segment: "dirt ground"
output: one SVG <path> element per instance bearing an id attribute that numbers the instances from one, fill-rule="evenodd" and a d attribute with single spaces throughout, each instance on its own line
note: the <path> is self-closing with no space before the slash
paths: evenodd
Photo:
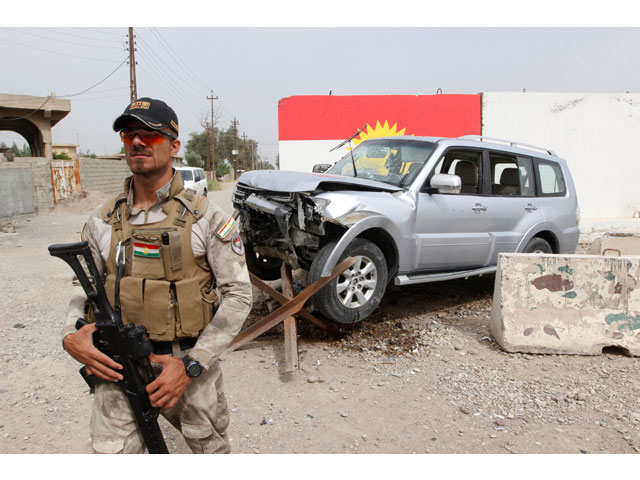
<path id="1" fill-rule="evenodd" d="M 285 373 L 282 333 L 278 328 L 235 352 L 226 352 L 222 358 L 226 394 L 231 412 L 230 436 L 233 453 L 635 453 L 640 451 L 640 360 L 613 350 L 596 357 L 514 354 L 504 353 L 491 337 L 489 322 L 494 276 L 405 287 L 390 286 L 379 309 L 360 325 L 342 329 L 342 338 L 332 338 L 314 326 L 299 321 L 300 371 Z M 87 213 L 105 197 L 92 192 L 49 213 L 13 221 L 14 233 L 0 233 L 0 362 L 0 453 L 89 453 L 89 421 L 91 398 L 74 361 L 61 349 L 60 332 L 71 288 L 72 271 L 63 262 L 48 255 L 47 245 L 77 241 Z M 162 419 L 161 424 L 171 453 L 190 452 L 180 436 Z M 230 184 L 223 191 L 209 193 L 225 208 L 230 208 Z M 257 297 L 249 323 L 264 315 L 265 303 Z M 589 242 L 583 242 L 579 248 L 585 252 Z"/>

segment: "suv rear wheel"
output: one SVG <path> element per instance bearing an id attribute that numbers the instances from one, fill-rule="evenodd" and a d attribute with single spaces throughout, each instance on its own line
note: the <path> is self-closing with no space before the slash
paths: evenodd
<path id="1" fill-rule="evenodd" d="M 356 238 L 347 247 L 341 256 L 339 261 L 349 256 L 354 257 L 358 262 L 343 272 L 317 293 L 313 296 L 314 307 L 331 320 L 343 324 L 351 324 L 358 323 L 376 309 L 382 300 L 387 285 L 387 265 L 383 252 L 373 243 L 363 238 Z M 318 279 L 329 256 L 337 243 L 336 239 L 323 247 L 314 260 L 309 271 L 308 281 L 309 285 Z"/>
<path id="2" fill-rule="evenodd" d="M 547 241 L 539 237 L 533 237 L 527 244 L 523 249 L 523 253 L 538 253 L 536 254 L 545 253 L 553 253 L 552 249 Z"/>

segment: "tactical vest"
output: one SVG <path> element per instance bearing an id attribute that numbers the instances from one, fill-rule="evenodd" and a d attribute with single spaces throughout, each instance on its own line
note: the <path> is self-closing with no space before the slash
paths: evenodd
<path id="1" fill-rule="evenodd" d="M 120 283 L 121 314 L 123 322 L 145 326 L 153 341 L 171 341 L 184 338 L 197 337 L 212 319 L 213 309 L 219 304 L 215 289 L 215 281 L 205 255 L 195 257 L 192 250 L 191 235 L 193 223 L 203 216 L 207 207 L 206 198 L 184 188 L 183 180 L 177 175 L 172 182 L 169 199 L 162 209 L 168 215 L 163 221 L 142 225 L 133 225 L 128 222 L 127 194 L 131 185 L 131 176 L 125 183 L 125 192 L 106 204 L 102 211 L 102 219 L 112 226 L 110 249 L 106 265 L 105 289 L 110 302 L 114 304 L 116 246 L 120 240 L 125 247 L 125 273 Z"/>

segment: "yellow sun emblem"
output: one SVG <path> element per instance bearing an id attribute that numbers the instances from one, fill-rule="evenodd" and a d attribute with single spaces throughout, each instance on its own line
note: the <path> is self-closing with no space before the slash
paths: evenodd
<path id="1" fill-rule="evenodd" d="M 356 145 L 368 139 L 381 137 L 394 136 L 405 135 L 406 127 L 399 131 L 397 129 L 397 122 L 392 126 L 390 127 L 387 120 L 386 119 L 383 126 L 378 120 L 374 129 L 368 123 L 366 126 L 366 132 L 362 131 L 359 136 L 359 138 L 354 138 L 352 142 Z"/>

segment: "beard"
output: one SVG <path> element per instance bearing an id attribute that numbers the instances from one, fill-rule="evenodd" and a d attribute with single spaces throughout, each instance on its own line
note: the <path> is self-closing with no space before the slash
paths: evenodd
<path id="1" fill-rule="evenodd" d="M 142 149 L 130 152 L 126 159 L 131 172 L 136 175 L 147 176 L 155 172 L 157 168 L 155 159 L 153 156 L 153 152 L 149 152 L 148 150 Z M 135 156 L 141 154 L 147 156 L 135 158 Z"/>

